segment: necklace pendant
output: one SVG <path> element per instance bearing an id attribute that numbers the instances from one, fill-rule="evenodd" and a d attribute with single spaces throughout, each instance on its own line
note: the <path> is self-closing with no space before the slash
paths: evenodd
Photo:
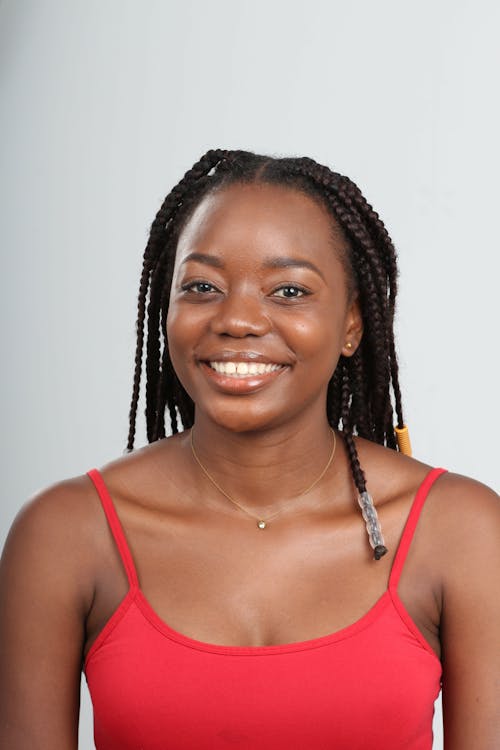
<path id="1" fill-rule="evenodd" d="M 257 525 L 259 529 L 262 529 L 266 528 L 266 522 L 262 520 L 258 521 Z"/>

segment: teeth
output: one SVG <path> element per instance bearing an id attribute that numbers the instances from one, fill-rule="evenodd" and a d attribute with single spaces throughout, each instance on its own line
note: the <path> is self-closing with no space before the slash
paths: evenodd
<path id="1" fill-rule="evenodd" d="M 238 362 L 220 362 L 214 361 L 209 363 L 210 367 L 219 373 L 236 377 L 245 377 L 249 375 L 264 374 L 270 373 L 282 368 L 282 366 L 278 364 L 274 364 Z"/>

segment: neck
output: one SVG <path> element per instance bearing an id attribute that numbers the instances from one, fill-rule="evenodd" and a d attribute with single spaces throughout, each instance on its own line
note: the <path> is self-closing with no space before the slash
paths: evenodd
<path id="1" fill-rule="evenodd" d="M 215 482 L 232 498 L 257 515 L 271 514 L 283 507 L 292 499 L 306 493 L 307 488 L 315 482 L 312 492 L 318 493 L 321 487 L 338 473 L 338 454 L 317 483 L 331 456 L 334 437 L 326 419 L 298 425 L 286 425 L 262 431 L 242 432 L 229 431 L 201 417 L 196 418 L 192 433 L 193 444 L 199 461 Z M 194 458 L 200 484 L 205 488 L 210 481 Z M 340 445 L 337 450 L 341 455 Z"/>

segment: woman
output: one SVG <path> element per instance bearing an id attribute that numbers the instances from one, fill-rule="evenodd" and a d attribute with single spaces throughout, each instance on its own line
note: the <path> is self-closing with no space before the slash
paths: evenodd
<path id="1" fill-rule="evenodd" d="M 433 707 L 442 679 L 446 750 L 489 750 L 500 745 L 498 703 L 500 598 L 498 594 L 500 511 L 496 494 L 477 482 L 430 467 L 410 457 L 401 404 L 393 330 L 396 284 L 395 249 L 381 221 L 352 182 L 307 158 L 275 159 L 237 151 L 209 151 L 168 195 L 154 221 L 145 254 L 139 296 L 138 341 L 127 456 L 41 492 L 19 515 L 8 538 L 1 569 L 1 745 L 13 749 L 76 748 L 80 671 L 83 665 L 94 704 L 97 749 L 278 748 L 431 748 Z M 146 413 L 149 446 L 133 451 L 147 310 Z M 401 443 L 398 452 L 394 429 L 393 400 Z M 173 436 L 166 438 L 165 415 L 167 408 Z"/>

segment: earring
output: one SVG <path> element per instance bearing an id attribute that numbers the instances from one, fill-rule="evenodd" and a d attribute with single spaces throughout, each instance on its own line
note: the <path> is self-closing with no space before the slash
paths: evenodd
<path id="1" fill-rule="evenodd" d="M 347 349 L 352 349 L 352 345 L 353 346 L 351 342 L 349 340 L 345 345 Z"/>

